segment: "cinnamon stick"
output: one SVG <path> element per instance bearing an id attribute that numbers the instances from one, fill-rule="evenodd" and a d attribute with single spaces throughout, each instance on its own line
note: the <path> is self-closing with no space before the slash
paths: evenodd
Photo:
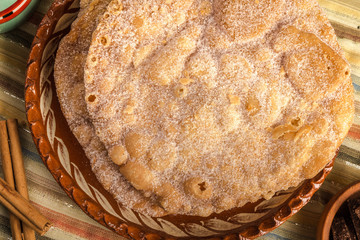
<path id="1" fill-rule="evenodd" d="M 17 124 L 17 119 L 8 119 L 7 124 L 9 135 L 11 152 L 12 160 L 12 165 L 14 170 L 15 180 L 15 187 L 21 196 L 28 200 L 29 198 L 26 178 L 24 165 L 22 156 L 22 152 L 18 133 Z M 23 223 L 23 231 L 25 240 L 35 240 L 35 231 Z"/>
<path id="2" fill-rule="evenodd" d="M 0 203 L 4 205 L 7 208 L 23 222 L 37 232 L 42 235 L 51 227 L 51 223 L 27 200 L 23 197 L 6 183 L 1 177 L 0 180 Z"/>
<path id="3" fill-rule="evenodd" d="M 3 166 L 4 177 L 7 183 L 13 188 L 15 187 L 12 164 L 9 146 L 8 141 L 8 135 L 5 121 L 1 121 L 0 124 L 0 132 L 1 150 L 2 168 Z M 12 238 L 16 240 L 20 240 L 22 239 L 21 232 L 21 228 L 20 221 L 14 214 L 10 213 L 9 215 L 11 231 L 12 233 Z"/>

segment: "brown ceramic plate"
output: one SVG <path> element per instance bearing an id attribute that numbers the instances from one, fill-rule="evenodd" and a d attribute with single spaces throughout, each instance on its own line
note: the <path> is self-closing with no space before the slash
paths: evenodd
<path id="1" fill-rule="evenodd" d="M 330 235 L 330 231 L 333 220 L 337 212 L 345 201 L 352 198 L 356 197 L 360 197 L 360 181 L 356 181 L 356 182 L 346 187 L 331 198 L 331 199 L 326 206 L 323 212 L 318 225 L 317 235 L 317 239 L 320 240 L 328 240 Z"/>
<path id="2" fill-rule="evenodd" d="M 330 171 L 333 165 L 333 160 L 314 178 L 305 181 L 297 187 L 277 193 L 271 200 L 260 200 L 254 203 L 249 203 L 242 207 L 205 217 L 178 215 L 172 215 L 156 218 L 150 217 L 136 212 L 117 203 L 114 199 L 100 184 L 91 170 L 91 166 L 80 145 L 72 134 L 60 109 L 53 81 L 53 68 L 56 51 L 60 40 L 68 31 L 79 10 L 77 0 L 55 0 L 40 25 L 35 37 L 30 54 L 25 87 L 25 97 L 27 117 L 32 134 L 42 160 L 56 180 L 68 195 L 91 217 L 103 225 L 125 237 L 137 239 L 158 239 L 175 238 L 192 239 L 198 237 L 209 237 L 220 239 L 237 239 L 241 237 L 254 238 L 263 235 L 277 227 L 302 208 L 319 188 Z"/>

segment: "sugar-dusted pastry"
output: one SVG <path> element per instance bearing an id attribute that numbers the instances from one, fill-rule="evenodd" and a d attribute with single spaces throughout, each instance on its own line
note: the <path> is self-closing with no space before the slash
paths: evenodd
<path id="1" fill-rule="evenodd" d="M 349 65 L 342 54 L 333 30 L 315 0 L 233 0 L 185 0 L 181 1 L 163 0 L 112 0 L 94 32 L 87 57 L 84 76 L 86 105 L 96 133 L 107 150 L 112 161 L 120 167 L 118 175 L 108 176 L 108 182 L 116 183 L 116 176 L 122 175 L 139 194 L 154 201 L 164 212 L 155 214 L 145 207 L 137 210 L 150 215 L 181 214 L 206 216 L 264 198 L 268 199 L 277 191 L 298 185 L 304 179 L 313 177 L 332 159 L 351 125 L 354 109 Z M 110 192 L 119 200 L 118 192 L 111 187 Z"/>
<path id="2" fill-rule="evenodd" d="M 142 209 L 145 208 L 153 215 L 162 215 L 166 212 L 153 200 L 144 196 L 140 193 L 120 174 L 118 165 L 112 162 L 104 146 L 97 136 L 88 115 L 84 98 L 85 91 L 83 77 L 83 70 L 89 46 L 90 46 L 92 33 L 95 29 L 98 20 L 105 11 L 110 0 L 92 0 L 91 2 L 83 1 L 84 7 L 76 21 L 72 25 L 70 33 L 64 37 L 60 44 L 57 54 L 55 65 L 54 74 L 57 91 L 58 96 L 62 110 L 70 128 L 81 145 L 90 161 L 93 170 L 98 179 L 107 191 L 115 193 L 117 200 L 123 204 L 136 210 L 138 208 Z M 116 156 L 120 155 L 119 151 Z"/>

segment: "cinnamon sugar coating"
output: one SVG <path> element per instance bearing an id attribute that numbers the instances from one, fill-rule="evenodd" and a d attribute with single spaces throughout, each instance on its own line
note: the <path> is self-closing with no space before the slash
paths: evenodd
<path id="1" fill-rule="evenodd" d="M 128 154 L 123 148 L 117 146 L 108 152 L 97 136 L 88 114 L 84 97 L 85 93 L 83 71 L 87 54 L 91 41 L 91 36 L 96 27 L 97 23 L 105 11 L 110 0 L 94 0 L 90 1 L 81 1 L 81 10 L 78 17 L 74 22 L 68 35 L 63 38 L 59 46 L 54 68 L 54 77 L 59 101 L 60 101 L 61 108 L 70 128 L 81 145 L 90 161 L 92 169 L 100 182 L 107 191 L 114 193 L 117 197 L 117 201 L 136 210 L 146 208 L 155 215 L 163 215 L 165 212 L 154 200 L 144 196 L 140 193 L 120 174 L 118 165 L 126 161 Z M 113 163 L 109 156 L 113 156 Z"/>
<path id="2" fill-rule="evenodd" d="M 336 40 L 334 32 L 315 0 L 261 0 L 257 1 L 187 0 L 180 1 L 164 0 L 126 1 L 112 0 L 95 30 L 95 25 L 88 32 L 84 46 L 80 43 L 63 43 L 71 54 L 82 48 L 83 55 L 72 54 L 70 58 L 57 63 L 59 73 L 70 62 L 86 71 L 75 80 L 68 77 L 62 81 L 82 89 L 73 93 L 59 84 L 58 91 L 64 113 L 71 127 L 74 118 L 73 131 L 83 133 L 77 138 L 97 142 L 84 150 L 90 155 L 98 147 L 103 155 L 95 158 L 101 169 L 95 172 L 102 183 L 120 203 L 152 216 L 179 214 L 206 216 L 264 198 L 268 199 L 277 191 L 298 185 L 304 179 L 313 177 L 332 159 L 350 127 L 354 112 L 350 69 Z M 89 137 L 89 132 L 96 133 L 96 137 Z"/>

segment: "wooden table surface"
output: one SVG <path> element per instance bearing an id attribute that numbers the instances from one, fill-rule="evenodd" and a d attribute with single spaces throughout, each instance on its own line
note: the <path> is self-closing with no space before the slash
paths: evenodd
<path id="1" fill-rule="evenodd" d="M 62 190 L 44 166 L 33 143 L 26 121 L 24 101 L 24 85 L 27 60 L 32 41 L 39 23 L 51 4 L 53 0 L 41 0 L 35 11 L 25 23 L 13 31 L 0 35 L 0 119 L 15 118 L 19 119 L 21 139 L 26 171 L 29 187 L 30 200 L 54 223 L 54 227 L 43 237 L 38 236 L 38 239 L 57 239 L 61 240 L 84 239 L 122 239 L 87 216 Z M 321 188 L 307 205 L 297 214 L 291 218 L 280 227 L 260 239 L 314 239 L 316 234 L 317 226 L 319 219 L 324 207 L 331 197 L 345 186 L 360 179 L 360 0 L 319 0 L 336 32 L 340 44 L 343 49 L 352 69 L 352 78 L 355 90 L 354 94 L 356 113 L 354 123 L 340 150 L 333 169 Z M 10 239 L 11 235 L 8 219 L 8 212 L 0 205 L 0 239 Z"/>

